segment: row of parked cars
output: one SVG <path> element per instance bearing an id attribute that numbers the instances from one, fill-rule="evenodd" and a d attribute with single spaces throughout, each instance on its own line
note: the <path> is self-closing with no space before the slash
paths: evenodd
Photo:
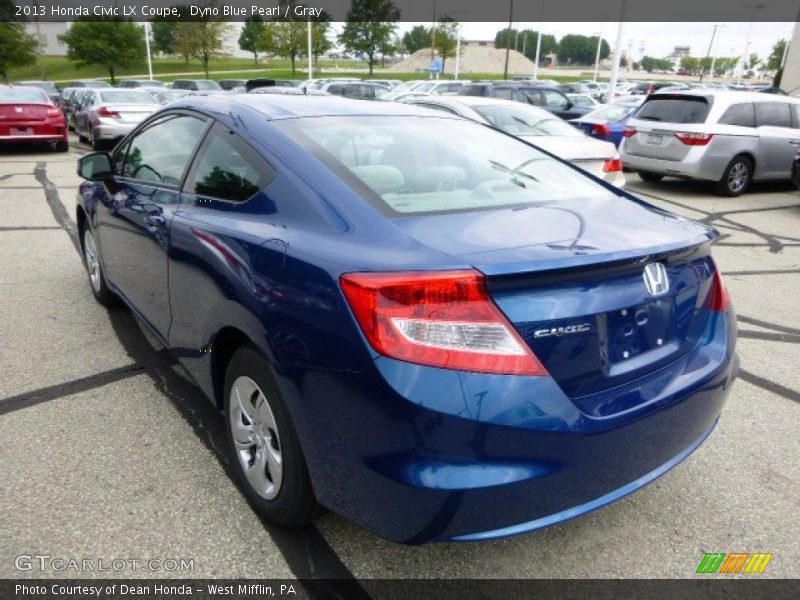
<path id="1" fill-rule="evenodd" d="M 607 104 L 583 104 L 575 98 L 591 98 L 590 81 L 565 84 L 541 80 L 483 81 L 423 80 L 406 82 L 328 78 L 302 81 L 286 80 L 178 80 L 169 85 L 153 80 L 127 80 L 114 87 L 103 81 L 79 80 L 60 91 L 55 111 L 51 93 L 46 86 L 5 87 L 0 94 L 0 103 L 12 104 L 15 97 L 21 105 L 14 109 L 21 120 L 42 119 L 36 124 L 11 128 L 10 116 L 5 116 L 6 136 L 0 130 L 0 141 L 16 137 L 55 142 L 56 150 L 66 150 L 67 130 L 74 130 L 82 142 L 89 142 L 96 150 L 121 138 L 161 106 L 188 94 L 216 94 L 228 91 L 259 94 L 332 95 L 412 104 L 483 123 L 528 141 L 579 166 L 614 186 L 625 185 L 623 170 L 637 171 L 642 179 L 654 183 L 669 175 L 714 181 L 720 194 L 732 196 L 743 193 L 754 180 L 791 178 L 793 160 L 800 147 L 800 99 L 783 95 L 741 91 L 696 84 L 681 84 L 680 88 L 642 82 Z"/>

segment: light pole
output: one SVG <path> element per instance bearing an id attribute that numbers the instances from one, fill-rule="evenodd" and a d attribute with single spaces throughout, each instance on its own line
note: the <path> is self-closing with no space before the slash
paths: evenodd
<path id="1" fill-rule="evenodd" d="M 510 42 L 509 35 L 512 27 L 513 17 L 513 0 L 509 0 L 509 23 L 508 28 L 506 34 L 506 49 L 505 56 L 504 75 L 503 79 L 507 81 L 508 75 L 509 54 L 510 50 Z"/>
<path id="2" fill-rule="evenodd" d="M 601 51 L 602 37 L 602 22 L 601 27 L 598 33 L 598 40 L 596 52 L 595 68 L 594 69 L 593 81 L 596 82 L 598 77 L 599 65 L 600 55 Z"/>
<path id="3" fill-rule="evenodd" d="M 618 79 L 620 61 L 622 50 L 622 43 L 624 28 L 624 15 L 626 0 L 622 0 L 620 12 L 620 20 L 618 24 L 617 38 L 615 44 L 611 75 L 609 85 L 609 91 L 606 97 L 606 103 L 610 104 L 614 101 L 616 87 Z"/>
<path id="4" fill-rule="evenodd" d="M 742 62 L 742 66 L 739 71 L 739 75 L 737 83 L 741 85 L 742 73 L 746 65 L 749 70 L 750 58 L 749 53 L 752 29 L 756 11 L 764 8 L 765 4 L 756 4 L 754 5 L 747 5 L 747 7 L 752 9 L 750 22 L 749 22 L 745 47 L 745 53 Z"/>
<path id="5" fill-rule="evenodd" d="M 144 24 L 144 31 L 146 47 L 148 70 L 149 78 L 152 82 L 153 77 L 150 42 L 150 35 L 149 22 L 145 21 Z"/>
<path id="6" fill-rule="evenodd" d="M 712 49 L 715 40 L 716 34 L 720 23 L 716 23 L 713 30 L 707 53 L 705 60 L 701 66 L 701 69 L 699 81 L 702 82 L 705 71 L 705 63 L 711 55 Z M 713 77 L 713 66 L 711 76 Z"/>

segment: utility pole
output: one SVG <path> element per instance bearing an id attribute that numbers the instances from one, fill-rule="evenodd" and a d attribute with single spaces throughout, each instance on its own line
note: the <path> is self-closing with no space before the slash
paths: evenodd
<path id="1" fill-rule="evenodd" d="M 714 27 L 711 38 L 708 48 L 705 60 L 701 65 L 701 69 L 699 81 L 702 82 L 705 71 L 705 63 L 710 57 L 715 38 L 719 26 L 718 22 Z M 713 78 L 713 68 L 711 75 Z"/>
<path id="2" fill-rule="evenodd" d="M 596 58 L 594 72 L 593 81 L 596 82 L 598 77 L 599 65 L 600 55 L 601 51 L 602 37 L 602 21 L 601 24 L 601 28 L 598 34 L 598 41 L 596 51 Z"/>
<path id="3" fill-rule="evenodd" d="M 609 91 L 606 97 L 606 103 L 609 104 L 613 102 L 619 73 L 619 68 L 622 51 L 622 43 L 624 27 L 624 16 L 626 0 L 622 0 L 620 14 L 620 20 L 618 24 L 617 38 L 614 49 L 614 53 L 612 61 L 612 68 L 609 86 Z"/>
<path id="4" fill-rule="evenodd" d="M 308 78 L 310 81 L 313 77 L 313 69 L 312 46 L 312 25 L 310 16 L 307 23 L 307 43 L 308 65 Z"/>
<path id="5" fill-rule="evenodd" d="M 742 65 L 739 71 L 739 75 L 737 80 L 737 84 L 741 84 L 742 76 L 742 72 L 745 68 L 745 65 L 749 70 L 750 58 L 749 54 L 752 29 L 756 11 L 764 8 L 765 4 L 757 4 L 755 5 L 749 5 L 746 7 L 752 9 L 750 22 L 749 22 L 745 47 L 745 53 L 742 60 Z"/>
<path id="6" fill-rule="evenodd" d="M 504 80 L 508 80 L 509 51 L 510 53 L 510 42 L 509 35 L 512 27 L 513 17 L 513 0 L 509 0 L 509 22 L 508 29 L 506 33 L 506 51 L 505 55 L 504 76 Z"/>

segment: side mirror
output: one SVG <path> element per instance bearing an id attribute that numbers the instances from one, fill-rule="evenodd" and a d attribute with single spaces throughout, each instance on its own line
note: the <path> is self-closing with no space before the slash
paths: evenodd
<path id="1" fill-rule="evenodd" d="M 565 110 L 570 110 L 574 107 L 574 103 L 572 101 L 568 101 L 566 105 L 565 106 Z"/>
<path id="2" fill-rule="evenodd" d="M 110 156 L 104 152 L 97 152 L 83 156 L 78 160 L 77 173 L 81 178 L 91 181 L 107 181 L 112 179 L 113 173 Z"/>

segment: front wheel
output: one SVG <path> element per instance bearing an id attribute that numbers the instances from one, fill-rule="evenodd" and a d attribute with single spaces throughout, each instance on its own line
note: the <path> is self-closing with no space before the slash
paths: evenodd
<path id="1" fill-rule="evenodd" d="M 243 346 L 235 352 L 226 371 L 225 384 L 225 412 L 229 453 L 243 490 L 253 506 L 272 523 L 286 527 L 299 527 L 311 521 L 318 509 L 300 443 L 279 389 L 271 373 L 271 367 L 258 351 L 250 346 Z"/>
<path id="2" fill-rule="evenodd" d="M 729 197 L 733 197 L 738 196 L 746 191 L 750 184 L 752 177 L 753 166 L 751 161 L 745 156 L 736 156 L 729 164 L 726 168 L 721 179 L 717 182 L 716 187 L 717 192 L 721 195 Z"/>
<path id="3" fill-rule="evenodd" d="M 82 242 L 84 262 L 89 276 L 89 280 L 93 296 L 101 304 L 108 307 L 116 305 L 116 297 L 108 287 L 103 273 L 95 239 L 92 231 L 88 223 L 83 230 Z"/>

